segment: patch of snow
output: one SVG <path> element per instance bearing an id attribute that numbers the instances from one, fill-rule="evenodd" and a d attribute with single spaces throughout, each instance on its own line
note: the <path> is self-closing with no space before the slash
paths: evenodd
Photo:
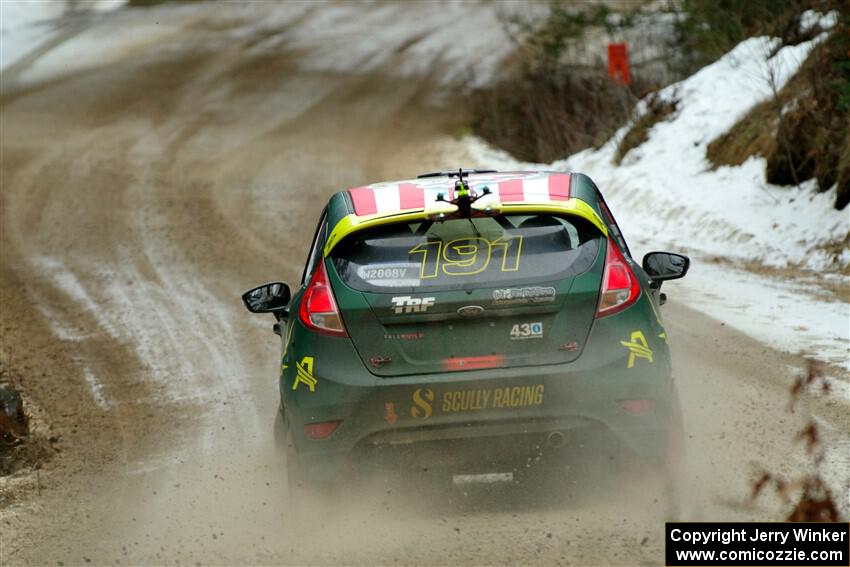
<path id="1" fill-rule="evenodd" d="M 60 34 L 63 16 L 70 14 L 91 13 L 103 13 L 115 10 L 125 5 L 127 0 L 87 0 L 72 3 L 59 0 L 1 0 L 0 5 L 0 70 L 6 69 L 46 44 Z"/>
<path id="2" fill-rule="evenodd" d="M 57 31 L 52 22 L 61 16 L 65 9 L 64 4 L 57 2 L 42 2 L 4 1 L 0 4 L 0 70 L 5 69 L 50 40 Z"/>
<path id="3" fill-rule="evenodd" d="M 813 10 L 807 10 L 801 15 L 800 19 L 799 28 L 801 33 L 807 33 L 816 28 L 823 30 L 827 30 L 831 29 L 837 25 L 839 16 L 838 11 L 832 11 L 826 14 Z"/>
<path id="4" fill-rule="evenodd" d="M 119 339 L 121 335 L 109 317 L 88 292 L 74 273 L 67 269 L 62 261 L 54 257 L 40 256 L 32 260 L 33 264 L 38 267 L 42 273 L 49 274 L 57 287 L 95 317 L 101 327 L 113 338 Z"/>
<path id="5" fill-rule="evenodd" d="M 840 487 L 834 496 L 838 507 L 841 514 L 846 517 L 850 509 L 850 487 L 847 482 L 847 476 L 850 469 L 850 440 L 844 432 L 836 430 L 829 422 L 815 415 L 813 418 L 817 425 L 821 436 L 821 441 L 824 451 L 823 460 L 820 464 L 820 472 L 829 487 Z M 846 491 L 845 498 L 841 498 L 841 491 Z"/>
<path id="6" fill-rule="evenodd" d="M 0 5 L 0 32 L 7 32 L 60 17 L 65 10 L 64 2 L 38 2 L 19 0 L 4 0 Z"/>
<path id="7" fill-rule="evenodd" d="M 692 262 L 690 271 L 683 280 L 666 284 L 665 291 L 672 298 L 704 312 L 761 341 L 783 351 L 800 354 L 850 369 L 848 350 L 850 339 L 850 306 L 846 303 L 817 300 L 808 294 L 809 285 L 791 280 L 780 280 L 732 267 L 697 260 Z"/>
<path id="8" fill-rule="evenodd" d="M 109 20 L 94 21 L 91 26 L 56 46 L 37 61 L 17 79 L 23 83 L 40 82 L 54 77 L 116 62 L 144 50 L 167 49 L 185 41 L 189 33 L 223 44 L 260 37 L 247 52 L 256 55 L 266 52 L 298 52 L 296 63 L 306 70 L 363 74 L 380 69 L 382 73 L 404 78 L 429 75 L 439 83 L 477 86 L 491 79 L 499 70 L 503 61 L 517 47 L 503 28 L 502 14 L 523 9 L 525 3 L 512 0 L 495 6 L 487 3 L 445 2 L 390 3 L 302 2 L 273 3 L 269 2 L 167 5 L 146 9 L 144 13 L 128 10 Z"/>
<path id="9" fill-rule="evenodd" d="M 96 25 L 69 38 L 43 55 L 30 67 L 22 72 L 17 81 L 23 83 L 36 83 L 67 74 L 120 62 L 124 57 L 145 49 L 154 47 L 169 38 L 178 36 L 183 30 L 172 22 L 134 19 L 120 26 L 120 32 L 104 33 L 105 28 Z"/>
<path id="10" fill-rule="evenodd" d="M 63 341 L 74 342 L 81 342 L 89 337 L 74 329 L 59 316 L 53 309 L 48 307 L 44 304 L 39 302 L 34 302 L 33 305 L 42 315 L 47 321 L 53 335 L 57 338 Z"/>
<path id="11" fill-rule="evenodd" d="M 78 8 L 80 5 L 86 10 L 101 13 L 109 12 L 120 8 L 126 5 L 127 0 L 85 0 L 85 1 L 77 4 Z"/>
<path id="12" fill-rule="evenodd" d="M 305 68 L 324 71 L 367 72 L 381 67 L 401 76 L 434 74 L 437 80 L 446 83 L 464 81 L 479 84 L 489 79 L 497 70 L 501 62 L 516 47 L 505 32 L 497 10 L 485 4 L 458 2 L 391 3 L 371 5 L 366 10 L 363 4 L 347 3 L 323 4 L 294 26 L 284 38 L 288 46 L 309 50 L 309 56 L 300 59 Z M 523 3 L 514 1 L 499 4 L 501 10 L 519 9 Z M 475 62 L 470 76 L 470 62 Z"/>
<path id="13" fill-rule="evenodd" d="M 637 259 L 650 250 L 666 249 L 687 253 L 695 260 L 688 278 L 668 284 L 666 291 L 711 315 L 776 348 L 804 354 L 849 368 L 850 306 L 846 301 L 821 300 L 808 293 L 816 286 L 801 279 L 785 281 L 710 262 L 715 256 L 740 263 L 756 261 L 772 267 L 805 267 L 838 286 L 850 286 L 850 279 L 839 272 L 850 263 L 850 251 L 830 256 L 825 246 L 845 238 L 850 232 L 848 212 L 834 210 L 835 188 L 818 194 L 814 180 L 795 188 L 769 185 L 765 179 L 765 160 L 753 157 L 740 166 L 711 169 L 705 156 L 707 145 L 734 125 L 749 109 L 773 96 L 793 75 L 812 49 L 826 37 L 823 33 L 815 40 L 779 49 L 778 40 L 765 37 L 747 39 L 718 61 L 659 93 L 664 100 L 678 99 L 677 114 L 651 128 L 648 141 L 629 153 L 619 166 L 613 164 L 616 147 L 630 126 L 624 126 L 600 150 L 588 149 L 549 165 L 523 163 L 473 137 L 466 138 L 468 152 L 477 164 L 506 170 L 543 169 L 587 173 L 603 191 Z"/>
<path id="14" fill-rule="evenodd" d="M 106 398 L 103 392 L 103 386 L 97 378 L 89 366 L 80 362 L 81 371 L 96 404 L 102 409 L 110 409 L 111 404 Z"/>

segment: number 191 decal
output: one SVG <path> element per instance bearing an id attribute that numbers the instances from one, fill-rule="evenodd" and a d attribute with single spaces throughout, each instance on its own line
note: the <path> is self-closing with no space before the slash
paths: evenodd
<path id="1" fill-rule="evenodd" d="M 502 250 L 501 272 L 519 271 L 522 242 L 522 235 L 511 237 L 501 237 L 491 241 L 484 238 L 465 238 L 452 240 L 444 245 L 442 241 L 431 241 L 419 244 L 408 251 L 409 255 L 421 254 L 420 279 L 437 278 L 441 272 L 448 276 L 470 276 L 483 272 L 489 265 L 494 248 Z"/>
<path id="2" fill-rule="evenodd" d="M 528 323 L 514 324 L 511 329 L 510 334 L 511 340 L 517 340 L 541 338 L 543 337 L 543 329 L 542 322 L 534 322 L 532 323 Z"/>

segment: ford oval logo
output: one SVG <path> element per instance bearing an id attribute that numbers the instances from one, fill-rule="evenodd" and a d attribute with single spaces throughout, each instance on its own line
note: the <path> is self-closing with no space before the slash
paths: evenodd
<path id="1" fill-rule="evenodd" d="M 459 308 L 457 311 L 458 315 L 465 317 L 471 317 L 479 315 L 484 312 L 484 308 L 482 306 L 474 305 L 470 305 Z"/>

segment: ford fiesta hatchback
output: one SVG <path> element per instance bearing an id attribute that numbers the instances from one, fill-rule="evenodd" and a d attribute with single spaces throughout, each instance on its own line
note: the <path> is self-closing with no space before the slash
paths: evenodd
<path id="1" fill-rule="evenodd" d="M 599 190 L 587 175 L 556 172 L 500 172 L 475 170 L 426 174 L 412 180 L 378 183 L 335 193 L 321 212 L 301 284 L 293 294 L 285 283 L 271 283 L 250 290 L 241 298 L 251 313 L 273 313 L 281 340 L 280 423 L 287 442 L 290 491 L 302 491 L 345 480 L 347 467 L 408 466 L 454 474 L 505 472 L 519 477 L 544 454 L 558 452 L 570 463 L 626 451 L 653 465 L 667 463 L 676 440 L 679 413 L 665 329 L 659 313 L 662 281 L 684 277 L 690 260 L 674 253 L 652 252 L 637 265 Z"/>

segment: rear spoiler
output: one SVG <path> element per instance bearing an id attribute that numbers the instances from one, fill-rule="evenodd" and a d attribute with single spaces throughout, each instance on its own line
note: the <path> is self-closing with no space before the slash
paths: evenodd
<path id="1" fill-rule="evenodd" d="M 457 206 L 447 203 L 442 203 L 435 208 L 411 210 L 390 214 L 377 214 L 362 216 L 350 214 L 342 218 L 335 226 L 326 240 L 323 252 L 326 258 L 336 245 L 350 234 L 378 226 L 427 220 L 441 220 L 454 218 L 458 210 Z M 473 208 L 479 217 L 507 214 L 547 213 L 564 214 L 581 217 L 595 226 L 605 237 L 609 235 L 605 224 L 593 208 L 582 200 L 573 197 L 563 201 L 488 203 L 474 203 Z"/>

